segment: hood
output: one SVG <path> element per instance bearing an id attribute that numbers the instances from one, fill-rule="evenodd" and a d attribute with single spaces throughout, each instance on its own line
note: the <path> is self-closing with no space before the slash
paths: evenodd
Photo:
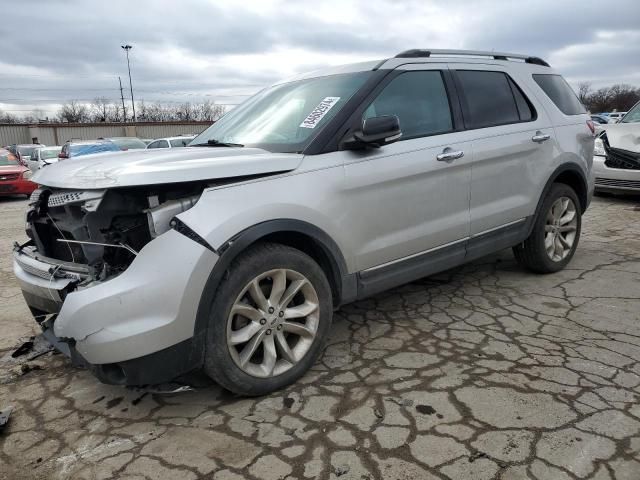
<path id="1" fill-rule="evenodd" d="M 21 165 L 3 165 L 5 166 L 0 166 L 0 175 L 4 174 L 13 173 L 21 173 L 27 170 L 28 170 L 28 168 Z"/>
<path id="2" fill-rule="evenodd" d="M 289 171 L 295 169 L 302 160 L 302 154 L 280 153 L 273 153 L 255 148 L 204 147 L 173 148 L 111 152 L 67 159 L 38 170 L 32 180 L 37 183 L 52 187 L 78 189 L 99 189 L 143 185 L 174 183 L 202 180 L 208 180 Z"/>
<path id="3" fill-rule="evenodd" d="M 632 152 L 640 153 L 640 123 L 620 123 L 616 124 L 612 124 L 602 125 L 603 129 L 606 133 L 608 142 L 611 147 Z"/>

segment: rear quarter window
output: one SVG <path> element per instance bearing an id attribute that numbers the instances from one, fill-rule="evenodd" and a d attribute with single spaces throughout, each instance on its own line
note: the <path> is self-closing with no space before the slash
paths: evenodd
<path id="1" fill-rule="evenodd" d="M 562 76 L 553 74 L 533 74 L 533 79 L 540 87 L 554 104 L 559 108 L 561 112 L 567 115 L 577 115 L 586 113 L 586 110 L 574 92 Z"/>
<path id="2" fill-rule="evenodd" d="M 536 117 L 535 112 L 529 102 L 516 84 L 506 73 L 498 71 L 464 70 L 457 70 L 456 74 L 459 86 L 462 93 L 462 103 L 466 129 L 476 129 L 531 121 Z"/>

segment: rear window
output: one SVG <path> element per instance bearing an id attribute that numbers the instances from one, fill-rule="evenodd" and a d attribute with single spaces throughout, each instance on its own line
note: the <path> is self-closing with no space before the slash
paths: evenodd
<path id="1" fill-rule="evenodd" d="M 457 75 L 464 97 L 463 107 L 466 127 L 470 129 L 483 128 L 532 120 L 535 116 L 530 104 L 515 83 L 503 72 L 490 71 L 460 70 Z"/>
<path id="2" fill-rule="evenodd" d="M 550 74 L 534 74 L 533 79 L 558 108 L 566 115 L 576 115 L 586 113 L 586 110 L 574 92 L 562 76 Z"/>

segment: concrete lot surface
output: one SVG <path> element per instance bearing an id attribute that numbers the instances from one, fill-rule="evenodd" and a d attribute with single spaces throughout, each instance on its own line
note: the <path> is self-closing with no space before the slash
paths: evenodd
<path id="1" fill-rule="evenodd" d="M 640 479 L 640 199 L 597 198 L 585 217 L 580 248 L 566 271 L 542 277 L 521 271 L 508 250 L 453 271 L 417 282 L 343 308 L 335 314 L 331 338 L 322 359 L 303 380 L 286 390 L 258 399 L 236 398 L 213 385 L 190 392 L 167 395 L 102 385 L 87 372 L 71 367 L 62 356 L 49 353 L 31 361 L 0 363 L 0 407 L 15 406 L 9 423 L 0 434 L 0 478 L 143 479 L 295 479 L 318 478 L 407 480 L 412 479 Z M 0 296 L 0 358 L 36 331 L 11 273 L 10 254 L 12 240 L 23 238 L 24 200 L 0 200 Z"/>

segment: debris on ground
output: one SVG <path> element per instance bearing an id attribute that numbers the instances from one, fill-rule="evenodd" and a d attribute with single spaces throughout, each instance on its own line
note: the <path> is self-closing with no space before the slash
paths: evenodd
<path id="1" fill-rule="evenodd" d="M 12 358 L 16 358 L 22 356 L 26 354 L 32 350 L 34 345 L 34 337 L 30 337 L 30 340 L 24 342 L 10 354 Z"/>
<path id="2" fill-rule="evenodd" d="M 334 468 L 334 472 L 337 478 L 344 475 L 348 473 L 350 469 L 349 466 L 345 465 L 343 466 L 335 466 Z"/>
<path id="3" fill-rule="evenodd" d="M 468 460 L 470 464 L 477 460 L 483 458 L 487 458 L 488 456 L 486 453 L 478 451 L 471 453 Z"/>
<path id="4" fill-rule="evenodd" d="M 171 394 L 187 392 L 196 390 L 193 386 L 192 386 L 174 382 L 169 382 L 165 383 L 152 385 L 133 386 L 128 387 L 129 389 L 143 393 L 158 394 Z"/>
<path id="5" fill-rule="evenodd" d="M 2 359 L 11 363 L 15 363 L 23 361 L 31 361 L 55 349 L 41 334 L 36 336 L 32 336 L 21 344 L 12 352 Z"/>
<path id="6" fill-rule="evenodd" d="M 13 406 L 8 406 L 0 410 L 0 431 L 1 433 L 4 429 L 8 421 L 12 411 L 13 411 Z"/>

